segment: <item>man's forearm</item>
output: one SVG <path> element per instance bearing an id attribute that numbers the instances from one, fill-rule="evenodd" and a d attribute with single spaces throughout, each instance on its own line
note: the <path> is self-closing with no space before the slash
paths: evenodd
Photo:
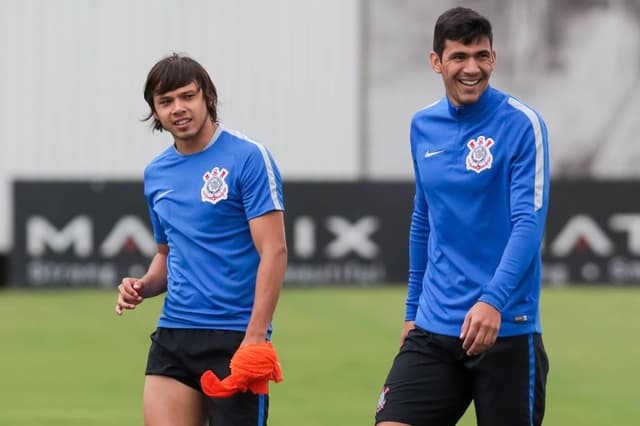
<path id="1" fill-rule="evenodd" d="M 153 297 L 166 291 L 167 287 L 167 266 L 166 268 L 167 254 L 158 252 L 153 258 L 146 273 L 140 280 L 143 284 L 142 291 L 142 296 L 146 298 Z"/>
<path id="2" fill-rule="evenodd" d="M 286 248 L 282 248 L 271 252 L 266 252 L 262 254 L 257 273 L 255 297 L 251 318 L 246 331 L 246 335 L 250 338 L 265 339 L 269 325 L 272 320 L 281 291 L 285 273 L 287 260 Z"/>

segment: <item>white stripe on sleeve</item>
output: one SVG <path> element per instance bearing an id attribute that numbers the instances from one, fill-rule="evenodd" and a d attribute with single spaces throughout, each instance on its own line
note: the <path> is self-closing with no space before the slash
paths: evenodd
<path id="1" fill-rule="evenodd" d="M 534 194 L 534 206 L 535 210 L 539 210 L 543 204 L 544 172 L 544 148 L 542 130 L 538 116 L 532 109 L 513 98 L 509 98 L 508 103 L 525 114 L 531 122 L 534 131 L 536 155 L 535 160 L 535 171 Z"/>

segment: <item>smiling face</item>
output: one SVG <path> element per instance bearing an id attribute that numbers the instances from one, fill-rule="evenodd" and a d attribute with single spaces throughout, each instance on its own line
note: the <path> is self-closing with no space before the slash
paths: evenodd
<path id="1" fill-rule="evenodd" d="M 178 151 L 182 153 L 190 153 L 199 151 L 209 142 L 213 135 L 216 126 L 210 116 L 202 90 L 195 81 L 177 89 L 162 93 L 154 93 L 153 97 L 154 111 L 154 117 L 161 123 L 163 128 L 173 135 Z"/>
<path id="2" fill-rule="evenodd" d="M 447 96 L 451 103 L 457 106 L 461 106 L 477 102 L 489 85 L 489 79 L 495 67 L 496 55 L 492 48 L 490 39 L 485 36 L 477 39 L 466 45 L 459 41 L 445 40 L 444 49 L 441 56 L 434 51 L 430 52 L 430 60 L 433 71 L 442 75 Z"/>

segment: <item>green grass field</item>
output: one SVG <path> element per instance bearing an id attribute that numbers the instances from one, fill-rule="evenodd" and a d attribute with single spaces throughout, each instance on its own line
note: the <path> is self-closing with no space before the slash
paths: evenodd
<path id="1" fill-rule="evenodd" d="M 148 300 L 136 310 L 121 318 L 112 313 L 116 292 L 94 291 L 26 291 L 4 290 L 0 292 L 0 426 L 87 426 L 142 425 L 141 393 L 149 334 L 155 326 L 162 299 Z M 274 343 L 280 355 L 286 381 L 272 386 L 270 424 L 276 426 L 371 425 L 380 387 L 397 348 L 403 310 L 404 289 L 400 286 L 379 288 L 284 289 L 275 321 Z M 552 364 L 548 382 L 546 426 L 640 425 L 640 367 L 640 322 L 637 317 L 640 300 L 640 288 L 567 287 L 543 289 L 542 308 L 545 343 Z M 475 425 L 472 413 L 467 413 L 460 425 Z"/>

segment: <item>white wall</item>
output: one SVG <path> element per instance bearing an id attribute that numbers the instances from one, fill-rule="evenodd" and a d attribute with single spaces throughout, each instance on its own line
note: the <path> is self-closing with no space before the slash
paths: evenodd
<path id="1" fill-rule="evenodd" d="M 187 51 L 211 72 L 220 94 L 219 112 L 223 123 L 266 143 L 275 156 L 285 179 L 412 179 L 408 137 L 411 115 L 443 95 L 442 79 L 431 71 L 428 62 L 434 22 L 445 9 L 460 4 L 475 8 L 493 21 L 498 64 L 491 83 L 535 106 L 547 121 L 550 137 L 551 170 L 553 177 L 640 178 L 640 144 L 634 143 L 640 130 L 640 6 L 628 0 L 535 0 L 263 0 L 0 0 L 0 253 L 11 249 L 11 181 L 16 178 L 140 179 L 145 163 L 170 143 L 170 136 L 153 132 L 139 120 L 148 111 L 141 94 L 147 71 L 157 60 L 173 51 Z"/>
<path id="2" fill-rule="evenodd" d="M 369 166 L 377 178 L 407 178 L 412 174 L 409 150 L 409 128 L 412 114 L 444 96 L 442 78 L 431 70 L 428 59 L 432 44 L 433 27 L 439 15 L 448 8 L 461 5 L 476 9 L 492 21 L 494 32 L 494 46 L 497 52 L 497 67 L 491 78 L 492 85 L 523 99 L 542 114 L 549 130 L 550 162 L 552 178 L 640 179 L 640 144 L 636 142 L 640 127 L 640 1 L 614 0 L 454 0 L 406 1 L 372 0 L 368 3 L 371 11 L 369 55 L 366 68 L 369 72 L 367 121 Z"/>
<path id="3" fill-rule="evenodd" d="M 11 181 L 16 178 L 79 178 L 140 179 L 145 164 L 170 143 L 169 135 L 151 132 L 148 126 L 138 120 L 148 112 L 141 93 L 147 72 L 157 60 L 173 51 L 186 52 L 202 63 L 211 73 L 220 95 L 219 113 L 225 126 L 237 129 L 263 142 L 273 152 L 285 179 L 350 179 L 358 176 L 358 145 L 359 11 L 358 0 L 60 0 L 1 0 L 0 11 L 0 131 L 0 253 L 11 249 Z"/>

